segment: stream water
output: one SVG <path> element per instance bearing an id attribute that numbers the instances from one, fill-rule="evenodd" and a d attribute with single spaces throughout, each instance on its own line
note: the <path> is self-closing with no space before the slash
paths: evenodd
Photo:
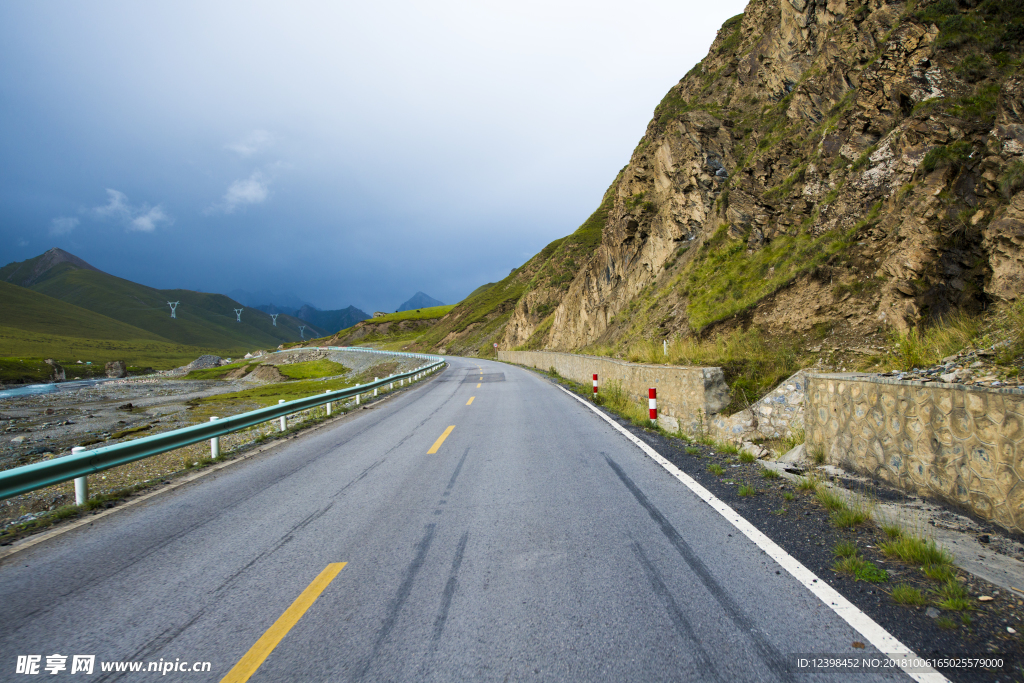
<path id="1" fill-rule="evenodd" d="M 59 391 L 71 391 L 104 382 L 111 381 L 115 378 L 98 378 L 100 379 L 77 380 L 58 383 L 33 384 L 0 389 L 0 399 L 14 398 L 22 396 L 31 396 L 58 392 Z"/>

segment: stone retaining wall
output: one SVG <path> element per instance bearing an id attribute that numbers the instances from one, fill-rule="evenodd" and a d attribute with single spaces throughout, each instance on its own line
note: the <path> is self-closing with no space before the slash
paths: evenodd
<path id="1" fill-rule="evenodd" d="M 824 449 L 827 462 L 864 473 L 902 489 L 937 497 L 961 506 L 1012 531 L 1024 532 L 1024 393 L 1021 389 L 984 388 L 934 382 L 902 381 L 870 376 L 820 374 L 808 376 L 805 423 L 807 450 Z"/>
<path id="2" fill-rule="evenodd" d="M 662 426 L 671 431 L 678 430 L 681 422 L 682 429 L 691 433 L 698 431 L 703 420 L 703 429 L 709 429 L 709 417 L 720 412 L 731 400 L 721 367 L 694 367 L 636 364 L 604 357 L 542 351 L 498 351 L 499 360 L 546 370 L 553 368 L 561 376 L 590 387 L 593 374 L 598 374 L 600 386 L 616 380 L 632 398 L 646 405 L 649 387 L 657 388 L 659 415 Z"/>

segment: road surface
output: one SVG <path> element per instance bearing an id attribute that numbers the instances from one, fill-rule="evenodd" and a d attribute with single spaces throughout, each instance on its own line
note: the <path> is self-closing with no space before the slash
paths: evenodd
<path id="1" fill-rule="evenodd" d="M 49 654 L 69 657 L 62 676 L 72 680 L 303 681 L 738 681 L 813 680 L 788 669 L 792 653 L 848 653 L 861 636 L 725 520 L 587 407 L 530 371 L 494 362 L 452 358 L 448 370 L 402 394 L 187 485 L 15 554 L 0 565 L 0 680 L 33 680 L 15 673 L 18 656 L 39 655 L 41 676 Z M 99 670 L 112 661 L 207 669 L 156 674 Z M 75 654 L 96 656 L 93 675 L 70 674 Z M 858 680 L 907 679 L 901 674 L 860 676 Z"/>

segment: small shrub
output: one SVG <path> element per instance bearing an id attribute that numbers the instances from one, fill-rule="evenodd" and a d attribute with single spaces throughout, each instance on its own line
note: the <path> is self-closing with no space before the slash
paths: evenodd
<path id="1" fill-rule="evenodd" d="M 973 149 L 972 144 L 964 139 L 950 144 L 936 147 L 929 151 L 921 162 L 921 168 L 926 173 L 930 173 L 939 168 L 950 166 L 959 167 L 969 159 Z"/>
<path id="2" fill-rule="evenodd" d="M 926 600 L 919 589 L 908 584 L 898 584 L 892 588 L 891 596 L 894 602 L 898 604 L 909 605 L 922 605 L 926 604 Z"/>

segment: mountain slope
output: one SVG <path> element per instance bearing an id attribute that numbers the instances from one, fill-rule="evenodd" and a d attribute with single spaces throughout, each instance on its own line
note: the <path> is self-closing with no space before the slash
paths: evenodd
<path id="1" fill-rule="evenodd" d="M 744 13 L 724 23 L 707 56 L 672 88 L 655 110 L 647 132 L 583 229 L 545 249 L 501 330 L 499 345 L 572 350 L 595 344 L 625 345 L 634 341 L 709 334 L 749 326 L 772 335 L 831 337 L 836 344 L 868 346 L 883 342 L 888 331 L 917 329 L 955 311 L 979 312 L 1000 301 L 1024 295 L 1024 76 L 1022 61 L 1024 4 L 1009 0 L 986 0 L 961 6 L 952 0 L 899 3 L 831 0 L 752 0 Z M 473 317 L 468 298 L 447 317 Z M 436 339 L 438 349 L 457 339 Z"/>
<path id="2" fill-rule="evenodd" d="M 97 313 L 147 331 L 160 338 L 180 344 L 209 348 L 238 349 L 256 346 L 270 347 L 301 338 L 298 326 L 305 323 L 282 315 L 275 327 L 269 315 L 253 309 L 247 309 L 226 296 L 185 290 L 158 290 L 104 273 L 65 252 L 52 250 L 26 262 L 9 264 L 0 270 L 0 279 L 28 284 L 31 290 Z M 180 301 L 175 318 L 171 318 L 168 301 Z M 240 324 L 235 313 L 236 308 L 243 309 Z"/>
<path id="3" fill-rule="evenodd" d="M 0 298 L 3 313 L 1 326 L 30 332 L 90 339 L 169 341 L 153 333 L 121 322 L 117 320 L 34 291 L 27 288 L 0 281 Z"/>

